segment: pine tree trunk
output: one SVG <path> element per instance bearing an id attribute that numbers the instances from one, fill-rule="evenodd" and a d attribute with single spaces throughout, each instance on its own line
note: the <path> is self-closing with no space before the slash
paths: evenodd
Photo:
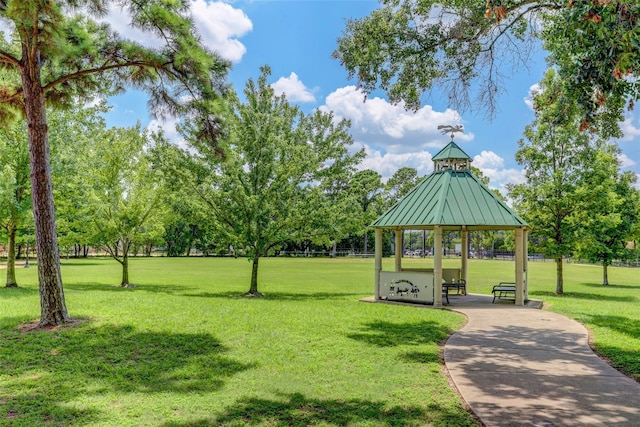
<path id="1" fill-rule="evenodd" d="M 608 278 L 608 263 L 604 262 L 603 263 L 603 286 L 607 286 L 609 285 Z"/>
<path id="2" fill-rule="evenodd" d="M 556 258 L 556 274 L 557 278 L 556 287 L 556 294 L 560 295 L 563 294 L 563 260 L 562 256 Z"/>
<path id="3" fill-rule="evenodd" d="M 15 275 L 16 246 L 15 242 L 16 232 L 16 226 L 12 224 L 8 227 L 8 250 L 7 265 L 6 288 L 13 288 L 18 287 Z"/>
<path id="4" fill-rule="evenodd" d="M 43 91 L 41 85 L 39 52 L 23 43 L 23 58 L 24 64 L 21 70 L 25 111 L 28 127 L 28 132 L 33 208 L 35 226 L 41 313 L 39 327 L 58 325 L 69 321 L 64 295 L 61 275 L 53 197 L 47 122 Z"/>

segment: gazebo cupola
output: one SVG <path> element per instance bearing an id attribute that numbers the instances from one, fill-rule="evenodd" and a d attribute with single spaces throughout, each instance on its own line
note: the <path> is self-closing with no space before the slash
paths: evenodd
<path id="1" fill-rule="evenodd" d="M 471 158 L 452 141 L 448 145 L 433 157 L 434 165 L 434 172 L 437 172 L 445 170 L 470 170 Z"/>
<path id="2" fill-rule="evenodd" d="M 462 126 L 439 126 L 438 129 L 444 129 L 443 133 L 451 132 L 451 142 L 446 146 L 431 159 L 434 161 L 434 172 L 437 172 L 445 170 L 466 170 L 470 169 L 471 158 L 454 142 L 454 132 L 461 132 Z"/>

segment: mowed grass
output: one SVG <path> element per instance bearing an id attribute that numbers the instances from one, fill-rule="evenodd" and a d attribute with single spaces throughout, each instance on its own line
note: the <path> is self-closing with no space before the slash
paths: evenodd
<path id="1" fill-rule="evenodd" d="M 52 331 L 20 332 L 20 326 L 40 315 L 35 268 L 18 270 L 20 289 L 0 289 L 0 425 L 163 426 L 251 425 L 260 426 L 467 426 L 476 424 L 445 380 L 440 355 L 442 341 L 465 322 L 462 316 L 445 310 L 362 303 L 358 299 L 373 294 L 373 259 L 264 259 L 261 265 L 260 288 L 267 296 L 262 299 L 240 297 L 249 287 L 250 263 L 243 259 L 201 259 L 141 258 L 132 260 L 131 277 L 137 289 L 119 289 L 120 268 L 114 261 L 97 259 L 62 261 L 66 296 L 71 315 L 84 322 Z M 611 268 L 609 287 L 602 287 L 600 267 L 570 264 L 566 266 L 565 296 L 555 296 L 555 263 L 530 262 L 530 298 L 544 299 L 546 308 L 577 319 L 591 329 L 595 347 L 618 368 L 640 380 L 640 312 L 637 298 L 640 286 L 636 269 Z M 470 260 L 468 292 L 489 294 L 492 284 L 513 279 L 514 263 L 506 261 Z M 404 266 L 429 267 L 432 260 L 404 259 Z M 444 266 L 459 267 L 458 259 L 449 259 Z M 385 269 L 393 269 L 393 259 L 386 258 Z"/>
<path id="2" fill-rule="evenodd" d="M 263 259 L 259 286 L 266 299 L 240 297 L 249 288 L 250 264 L 246 259 L 182 258 L 132 259 L 130 277 L 136 289 L 118 289 L 120 270 L 115 261 L 95 259 L 62 261 L 67 305 L 73 318 L 84 320 L 75 325 L 47 331 L 21 332 L 19 327 L 40 317 L 36 268 L 18 270 L 19 289 L 0 289 L 0 426 L 197 426 L 204 425 L 325 426 L 467 426 L 476 424 L 446 380 L 440 356 L 442 341 L 465 322 L 462 316 L 448 311 L 358 302 L 360 298 L 372 295 L 373 261 L 352 259 Z"/>

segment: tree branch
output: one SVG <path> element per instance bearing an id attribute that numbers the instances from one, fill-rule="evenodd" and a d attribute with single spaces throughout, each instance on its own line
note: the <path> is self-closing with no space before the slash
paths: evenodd
<path id="1" fill-rule="evenodd" d="M 128 62 L 110 65 L 104 65 L 99 67 L 83 70 L 77 72 L 64 75 L 46 84 L 43 88 L 45 92 L 60 84 L 70 80 L 73 80 L 88 75 L 100 73 L 115 69 L 134 67 L 139 67 L 150 68 L 167 72 L 169 71 L 164 67 L 172 62 L 166 62 L 158 65 L 154 65 L 149 62 L 141 61 L 131 61 L 133 62 Z"/>

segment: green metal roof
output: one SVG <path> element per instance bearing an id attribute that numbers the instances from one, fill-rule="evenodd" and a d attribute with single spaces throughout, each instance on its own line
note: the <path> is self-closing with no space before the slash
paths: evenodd
<path id="1" fill-rule="evenodd" d="M 433 157 L 433 161 L 448 159 L 472 159 L 457 145 L 452 141 Z"/>
<path id="2" fill-rule="evenodd" d="M 448 169 L 430 174 L 403 198 L 370 225 L 377 228 L 412 228 L 428 228 L 435 225 L 446 226 L 460 226 L 465 225 L 471 228 L 501 229 L 527 226 L 526 222 L 517 215 L 486 186 L 468 170 L 455 170 Z"/>

